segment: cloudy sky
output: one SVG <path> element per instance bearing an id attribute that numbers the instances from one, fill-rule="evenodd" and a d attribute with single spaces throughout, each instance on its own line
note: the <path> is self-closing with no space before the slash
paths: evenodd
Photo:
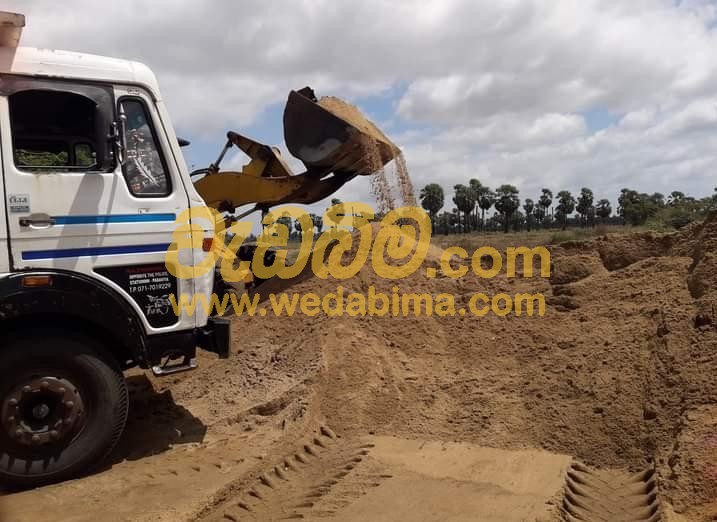
<path id="1" fill-rule="evenodd" d="M 155 70 L 179 134 L 194 142 L 186 152 L 188 163 L 205 167 L 218 153 L 226 129 L 234 129 L 271 144 L 282 144 L 281 114 L 288 90 L 311 85 L 319 95 L 334 94 L 356 103 L 403 148 L 415 185 L 438 182 L 447 189 L 474 176 L 493 188 L 506 182 L 518 185 L 522 197 L 537 197 L 541 187 L 578 191 L 584 185 L 615 202 L 620 189 L 627 186 L 646 192 L 680 190 L 699 196 L 710 194 L 717 183 L 717 3 L 704 0 L 443 0 L 437 1 L 323 0 L 212 2 L 206 1 L 98 2 L 93 0 L 5 1 L 4 8 L 28 15 L 22 44 L 103 54 L 142 61 Z M 344 200 L 369 199 L 366 179 L 348 184 L 339 194 Z"/>

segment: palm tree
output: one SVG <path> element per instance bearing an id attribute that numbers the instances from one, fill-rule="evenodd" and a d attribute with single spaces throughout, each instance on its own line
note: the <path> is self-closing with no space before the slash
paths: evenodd
<path id="1" fill-rule="evenodd" d="M 574 212 L 576 204 L 576 200 L 569 191 L 563 190 L 558 193 L 558 204 L 556 208 L 558 221 L 561 221 L 563 231 L 567 228 L 567 220 L 570 214 Z"/>
<path id="2" fill-rule="evenodd" d="M 503 184 L 496 191 L 496 197 L 495 208 L 501 214 L 505 233 L 508 233 L 510 225 L 511 218 L 520 205 L 520 201 L 518 196 L 519 192 L 515 186 L 507 184 Z"/>
<path id="3" fill-rule="evenodd" d="M 472 196 L 470 188 L 462 184 L 458 184 L 454 186 L 455 196 L 453 197 L 453 201 L 459 212 L 463 213 L 464 217 L 463 226 L 463 232 L 465 233 L 468 231 L 469 217 L 475 206 L 475 202 Z"/>
<path id="4" fill-rule="evenodd" d="M 553 194 L 551 190 L 543 187 L 542 192 L 538 202 L 539 205 L 543 210 L 544 217 L 550 215 L 549 210 L 553 202 Z"/>
<path id="5" fill-rule="evenodd" d="M 485 217 L 486 212 L 494 205 L 495 201 L 495 194 L 486 186 L 482 186 L 479 191 L 478 198 L 478 205 L 481 210 L 481 228 L 484 229 L 486 224 Z"/>
<path id="6" fill-rule="evenodd" d="M 528 197 L 523 204 L 523 209 L 525 213 L 525 220 L 528 232 L 530 232 L 532 223 L 535 206 L 534 201 Z"/>
<path id="7" fill-rule="evenodd" d="M 587 225 L 588 219 L 588 215 L 593 205 L 594 198 L 593 191 L 590 189 L 585 187 L 581 189 L 581 193 L 579 197 L 578 197 L 576 210 L 580 214 L 583 225 Z"/>
<path id="8" fill-rule="evenodd" d="M 474 227 L 472 228 L 477 229 L 478 219 L 478 200 L 483 186 L 479 180 L 475 178 L 469 179 L 469 188 L 471 192 L 471 197 L 474 201 L 474 218 L 471 220 Z"/>
<path id="9" fill-rule="evenodd" d="M 612 208 L 608 199 L 602 199 L 597 202 L 596 208 L 596 213 L 599 218 L 604 222 L 609 218 L 612 212 Z"/>
<path id="10" fill-rule="evenodd" d="M 420 192 L 419 198 L 420 198 L 422 207 L 429 213 L 434 230 L 436 225 L 436 217 L 438 213 L 444 205 L 444 192 L 442 187 L 436 183 L 432 183 L 425 186 Z"/>

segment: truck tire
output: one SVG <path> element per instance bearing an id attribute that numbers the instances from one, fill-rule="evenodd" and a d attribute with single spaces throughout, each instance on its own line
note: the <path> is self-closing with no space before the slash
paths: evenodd
<path id="1" fill-rule="evenodd" d="M 116 362 L 99 343 L 91 338 L 57 331 L 47 331 L 10 337 L 0 344 L 0 484 L 14 488 L 35 487 L 72 478 L 98 464 L 111 452 L 123 432 L 128 412 L 128 393 L 125 380 Z"/>

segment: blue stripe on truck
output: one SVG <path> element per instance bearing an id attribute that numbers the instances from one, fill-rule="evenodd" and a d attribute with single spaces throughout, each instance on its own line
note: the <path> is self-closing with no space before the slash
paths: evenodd
<path id="1" fill-rule="evenodd" d="M 172 222 L 176 220 L 176 214 L 172 213 L 147 213 L 141 214 L 136 214 L 95 215 L 52 216 L 56 225 L 100 224 L 117 223 L 136 223 L 159 222 Z"/>
<path id="2" fill-rule="evenodd" d="M 78 248 L 50 250 L 26 251 L 22 253 L 22 260 L 28 260 L 51 259 L 111 255 L 149 253 L 158 253 L 168 251 L 170 243 L 164 243 L 162 244 L 154 244 L 136 245 Z"/>

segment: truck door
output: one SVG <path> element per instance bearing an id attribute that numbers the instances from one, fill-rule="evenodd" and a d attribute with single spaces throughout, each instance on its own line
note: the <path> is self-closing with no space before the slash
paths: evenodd
<path id="1" fill-rule="evenodd" d="M 7 234 L 7 226 L 0 226 L 0 273 L 8 272 L 10 270 L 9 255 L 9 246 Z M 0 217 L 6 217 L 5 206 L 4 183 L 2 179 L 3 165 L 2 151 L 0 146 Z M 2 142 L 2 138 L 0 135 L 0 145 Z"/>
<path id="2" fill-rule="evenodd" d="M 113 287 L 127 298 L 143 319 L 149 334 L 195 327 L 194 317 L 184 315 L 177 317 L 170 305 L 169 294 L 191 293 L 191 280 L 176 280 L 166 271 L 165 256 L 172 239 L 176 216 L 188 207 L 188 198 L 180 179 L 177 165 L 171 161 L 167 139 L 151 98 L 140 88 L 121 88 L 105 85 L 5 76 L 0 83 L 0 120 L 11 259 L 15 270 L 52 268 L 87 274 Z M 111 134 L 113 129 L 124 128 L 128 145 L 124 165 L 117 161 Z M 119 125 L 118 113 L 126 114 L 126 126 Z"/>

